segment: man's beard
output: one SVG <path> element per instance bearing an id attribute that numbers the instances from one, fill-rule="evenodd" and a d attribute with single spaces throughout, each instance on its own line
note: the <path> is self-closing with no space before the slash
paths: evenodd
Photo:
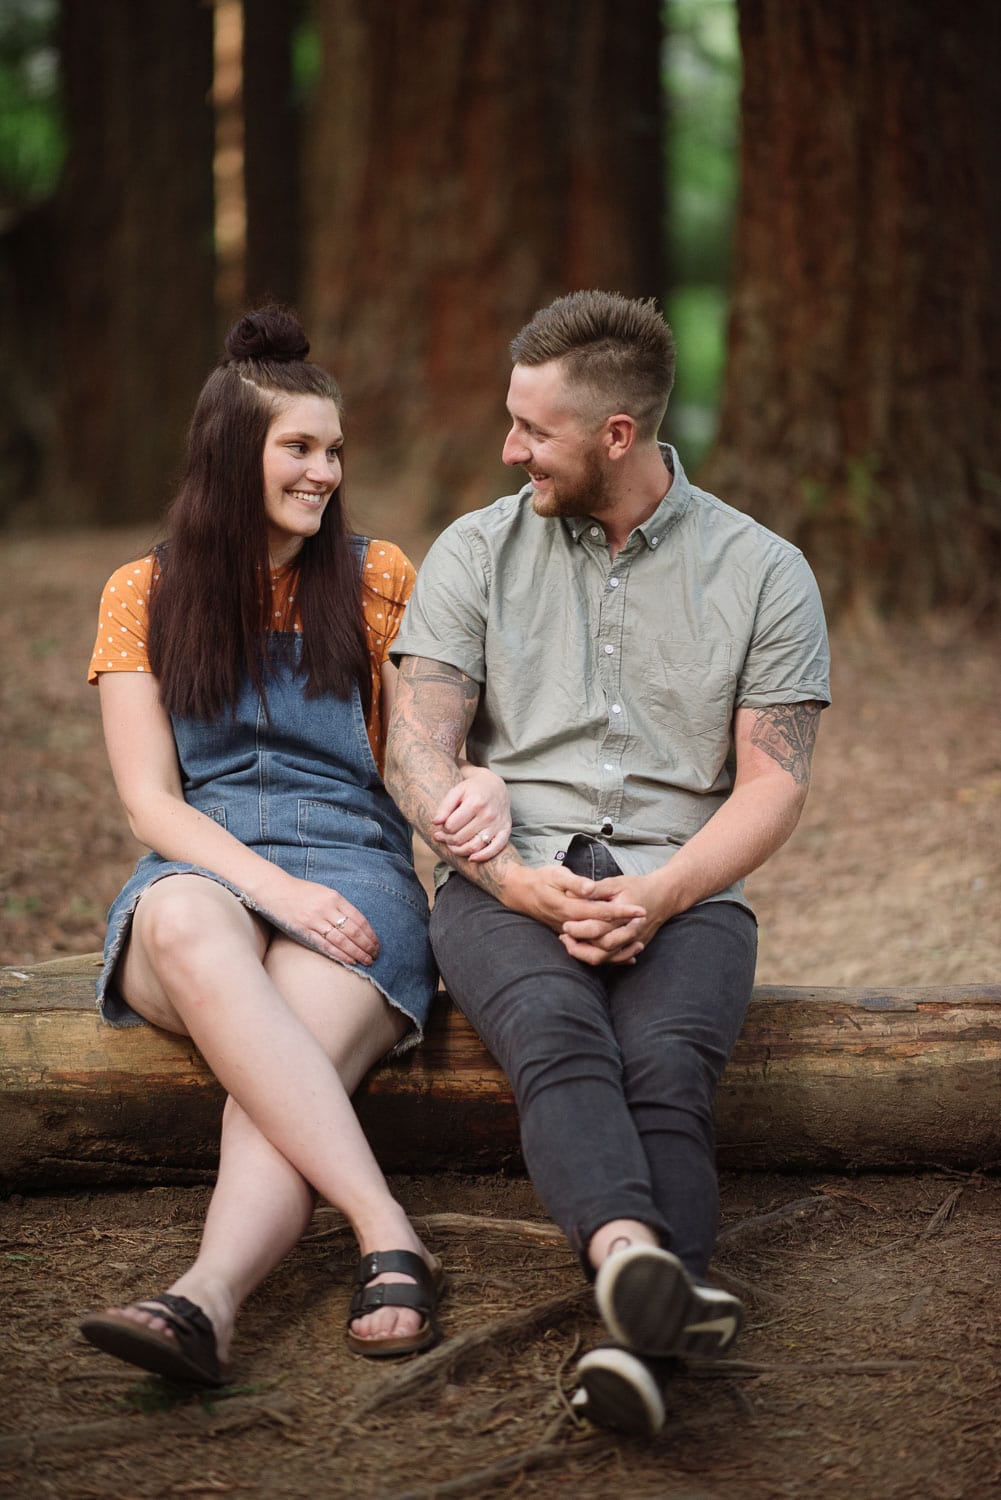
<path id="1" fill-rule="evenodd" d="M 592 449 L 583 457 L 578 474 L 568 479 L 554 480 L 547 493 L 541 494 L 533 487 L 532 504 L 536 514 L 546 518 L 597 515 L 610 508 L 612 502 L 606 491 L 605 477 L 599 457 Z"/>

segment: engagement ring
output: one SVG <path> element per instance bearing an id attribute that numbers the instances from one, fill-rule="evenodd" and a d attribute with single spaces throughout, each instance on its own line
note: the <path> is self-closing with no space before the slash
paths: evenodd
<path id="1" fill-rule="evenodd" d="M 481 842 L 485 845 L 491 842 L 492 836 L 489 832 L 484 830 L 480 832 L 478 836 Z"/>

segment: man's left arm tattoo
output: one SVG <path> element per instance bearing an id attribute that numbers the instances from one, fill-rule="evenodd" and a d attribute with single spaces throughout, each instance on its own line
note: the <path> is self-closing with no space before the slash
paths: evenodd
<path id="1" fill-rule="evenodd" d="M 822 705 L 816 700 L 792 704 L 772 705 L 751 710 L 754 720 L 750 736 L 751 743 L 766 753 L 791 775 L 796 784 L 805 788 L 809 785 L 812 759 Z"/>

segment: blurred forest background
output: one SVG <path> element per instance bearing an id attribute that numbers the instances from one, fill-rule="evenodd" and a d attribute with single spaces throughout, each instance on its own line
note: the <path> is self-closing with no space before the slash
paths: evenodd
<path id="1" fill-rule="evenodd" d="M 699 482 L 801 545 L 818 575 L 835 629 L 835 711 L 825 717 L 812 798 L 795 841 L 751 882 L 766 936 L 759 973 L 763 981 L 823 984 L 983 982 L 1001 963 L 1001 755 L 997 655 L 1001 594 L 1001 5 L 984 0 L 236 0 L 0 0 L 0 755 L 8 769 L 0 799 L 0 959 L 22 963 L 100 944 L 104 911 L 136 856 L 103 757 L 95 696 L 82 682 L 102 580 L 157 536 L 195 396 L 238 309 L 271 296 L 300 306 L 318 359 L 336 371 L 347 397 L 348 508 L 361 529 L 399 541 L 416 560 L 447 520 L 519 484 L 500 462 L 510 338 L 534 310 L 565 290 L 596 285 L 660 299 L 679 336 L 679 382 L 664 428 Z"/>
<path id="2" fill-rule="evenodd" d="M 125 523 L 158 516 L 169 494 L 190 405 L 236 309 L 270 295 L 302 307 L 318 358 L 333 365 L 348 395 L 351 502 L 398 534 L 421 535 L 511 487 L 499 465 L 508 340 L 534 308 L 570 288 L 595 284 L 659 298 L 677 327 L 680 385 L 665 429 L 706 485 L 804 546 L 832 612 L 962 607 L 976 620 L 996 607 L 1001 552 L 1001 200 L 996 181 L 1001 124 L 1001 15 L 994 0 L 832 0 L 502 0 L 5 0 L 0 20 L 0 524 L 9 528 Z"/>

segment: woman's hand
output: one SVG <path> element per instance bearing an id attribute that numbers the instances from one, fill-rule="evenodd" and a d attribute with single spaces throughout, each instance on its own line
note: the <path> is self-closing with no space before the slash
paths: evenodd
<path id="1" fill-rule="evenodd" d="M 506 786 L 500 777 L 486 769 L 463 763 L 460 767 L 462 778 L 443 798 L 432 821 L 432 830 L 435 838 L 452 853 L 475 862 L 483 862 L 492 858 L 506 846 L 511 830 L 510 803 Z"/>
<path id="2" fill-rule="evenodd" d="M 256 893 L 263 915 L 273 918 L 279 926 L 292 930 L 312 947 L 327 955 L 350 963 L 370 965 L 378 955 L 380 945 L 375 933 L 362 913 L 335 890 L 324 885 L 290 876 L 282 876 L 282 884 Z"/>

